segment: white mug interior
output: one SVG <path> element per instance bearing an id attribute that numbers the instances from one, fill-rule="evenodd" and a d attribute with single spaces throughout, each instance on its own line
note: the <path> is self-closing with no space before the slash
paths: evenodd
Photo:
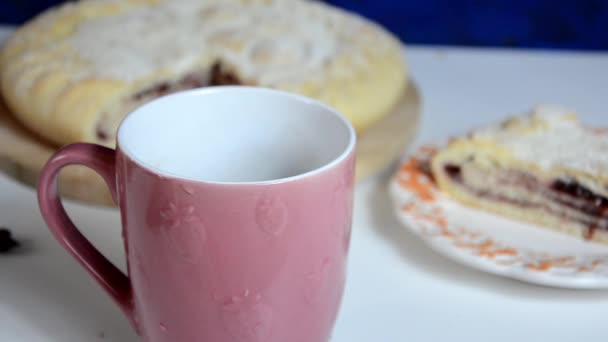
<path id="1" fill-rule="evenodd" d="M 355 132 L 349 121 L 341 114 L 320 102 L 298 95 L 265 88 L 238 86 L 224 86 L 192 90 L 165 96 L 145 104 L 128 115 L 120 125 L 117 137 L 119 149 L 131 159 L 157 173 L 199 181 L 229 183 L 272 182 L 311 174 L 332 166 L 348 156 L 355 146 Z"/>

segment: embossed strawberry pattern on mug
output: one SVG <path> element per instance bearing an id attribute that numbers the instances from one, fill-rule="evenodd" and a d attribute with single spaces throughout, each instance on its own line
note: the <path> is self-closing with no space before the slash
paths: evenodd
<path id="1" fill-rule="evenodd" d="M 196 215 L 194 206 L 190 205 L 180 207 L 174 202 L 169 202 L 166 207 L 160 210 L 161 224 L 162 231 L 166 238 L 169 248 L 184 261 L 191 263 L 198 263 L 202 256 L 202 246 L 206 240 L 206 232 L 204 224 L 200 218 Z"/>
<path id="2" fill-rule="evenodd" d="M 225 329 L 234 339 L 234 341 L 243 342 L 263 342 L 270 338 L 273 320 L 273 312 L 272 308 L 268 303 L 264 302 L 262 295 L 256 292 L 252 292 L 245 290 L 242 294 L 234 296 L 223 302 L 221 306 L 223 321 Z"/>
<path id="3" fill-rule="evenodd" d="M 150 285 L 150 278 L 146 269 L 144 265 L 143 258 L 140 252 L 132 247 L 131 246 L 132 253 L 131 260 L 133 261 L 129 263 L 130 269 L 131 267 L 130 273 L 138 273 L 140 277 L 140 283 L 148 289 Z"/>
<path id="4" fill-rule="evenodd" d="M 350 209 L 347 211 L 343 227 L 343 231 L 342 240 L 345 253 L 346 252 L 348 252 L 350 245 L 352 227 L 353 223 L 352 212 L 352 200 L 350 204 Z"/>
<path id="5" fill-rule="evenodd" d="M 191 186 L 183 184 L 180 184 L 179 186 L 182 191 L 186 194 L 189 195 L 193 195 L 194 193 L 194 188 Z"/>
<path id="6" fill-rule="evenodd" d="M 286 228 L 288 213 L 287 207 L 280 197 L 270 195 L 266 194 L 258 200 L 255 209 L 255 221 L 259 229 L 272 236 L 280 236 Z"/>
<path id="7" fill-rule="evenodd" d="M 336 236 L 345 239 L 349 239 L 352 220 L 352 196 L 345 193 L 348 189 L 347 184 L 348 180 L 342 179 L 336 184 L 332 193 L 331 204 L 331 209 L 339 213 L 339 224 L 334 226 L 334 232 Z"/>
<path id="8" fill-rule="evenodd" d="M 304 283 L 304 295 L 307 302 L 312 303 L 316 302 L 322 297 L 323 293 L 327 290 L 328 280 L 332 264 L 332 260 L 326 256 L 321 262 L 317 269 L 311 272 L 305 276 Z"/>

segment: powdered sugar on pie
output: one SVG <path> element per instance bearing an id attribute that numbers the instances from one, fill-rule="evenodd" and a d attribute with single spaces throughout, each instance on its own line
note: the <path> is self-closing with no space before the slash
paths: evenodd
<path id="1" fill-rule="evenodd" d="M 359 41 L 342 39 L 347 35 L 364 30 L 363 23 L 358 17 L 345 15 L 337 11 L 331 15 L 315 15 L 323 5 L 287 0 L 264 2 L 259 1 L 237 6 L 233 1 L 211 1 L 173 0 L 163 1 L 156 5 L 134 7 L 127 11 L 128 4 L 122 4 L 121 14 L 99 17 L 80 24 L 68 42 L 93 67 L 89 70 L 97 76 L 121 79 L 139 79 L 164 68 L 179 73 L 184 73 L 201 60 L 219 58 L 232 64 L 244 78 L 255 78 L 261 85 L 271 85 L 299 78 L 310 77 L 310 73 L 322 73 L 324 65 L 340 52 L 359 53 L 359 49 L 355 48 Z"/>
<path id="2" fill-rule="evenodd" d="M 529 161 L 546 169 L 557 168 L 565 168 L 580 171 L 591 174 L 601 174 L 608 177 L 608 135 L 593 134 L 577 120 L 576 111 L 553 105 L 537 106 L 528 116 L 515 118 L 504 123 L 475 132 L 473 138 L 479 140 L 491 140 L 515 154 L 516 158 Z"/>

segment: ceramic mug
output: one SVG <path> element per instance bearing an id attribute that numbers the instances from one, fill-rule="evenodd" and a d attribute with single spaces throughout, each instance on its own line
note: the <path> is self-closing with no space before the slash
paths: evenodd
<path id="1" fill-rule="evenodd" d="M 219 87 L 188 91 L 160 98 L 142 106 L 127 116 L 118 130 L 116 150 L 91 144 L 74 144 L 60 149 L 46 164 L 39 181 L 38 200 L 45 221 L 59 242 L 107 292 L 121 308 L 144 341 L 283 342 L 311 342 L 328 340 L 338 312 L 343 291 L 352 217 L 355 133 L 349 122 L 333 109 L 305 97 L 274 90 L 251 87 Z M 120 210 L 128 270 L 126 276 L 94 248 L 77 229 L 64 210 L 57 191 L 57 173 L 71 163 L 91 167 L 104 178 Z"/>

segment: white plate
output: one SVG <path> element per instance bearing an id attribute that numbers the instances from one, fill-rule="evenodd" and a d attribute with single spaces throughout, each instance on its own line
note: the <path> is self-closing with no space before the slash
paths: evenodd
<path id="1" fill-rule="evenodd" d="M 459 205 L 439 192 L 436 186 L 427 173 L 425 165 L 434 149 L 431 145 L 418 149 L 417 154 L 407 157 L 391 180 L 390 187 L 395 213 L 403 225 L 417 235 L 434 250 L 452 259 L 474 268 L 499 275 L 537 284 L 557 287 L 587 289 L 608 288 L 608 246 L 585 241 L 543 228 L 507 219 Z"/>

